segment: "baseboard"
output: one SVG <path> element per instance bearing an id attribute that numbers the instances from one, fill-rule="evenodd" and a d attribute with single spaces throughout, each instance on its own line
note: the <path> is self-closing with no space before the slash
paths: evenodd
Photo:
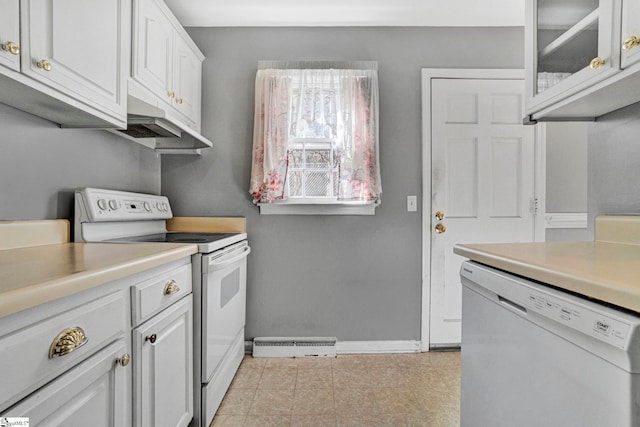
<path id="1" fill-rule="evenodd" d="M 396 353 L 415 353 L 421 351 L 421 345 L 420 341 L 406 340 L 398 340 L 396 341 L 337 341 L 336 346 L 336 351 L 338 355 L 343 354 L 373 354 Z M 252 354 L 253 341 L 245 341 L 245 354 Z"/>
<path id="2" fill-rule="evenodd" d="M 409 353 L 420 352 L 420 341 L 399 341 L 338 341 L 336 345 L 337 354 L 370 354 L 393 353 Z"/>

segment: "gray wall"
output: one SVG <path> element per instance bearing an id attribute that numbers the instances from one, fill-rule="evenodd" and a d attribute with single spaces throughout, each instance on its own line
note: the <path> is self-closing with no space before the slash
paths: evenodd
<path id="1" fill-rule="evenodd" d="M 247 339 L 257 336 L 337 336 L 339 340 L 420 340 L 421 290 L 421 212 L 406 213 L 406 195 L 421 195 L 421 93 L 420 70 L 424 67 L 461 68 L 521 68 L 523 64 L 523 34 L 521 28 L 384 28 L 192 28 L 188 31 L 207 58 L 203 72 L 203 133 L 214 141 L 216 147 L 200 157 L 162 157 L 162 191 L 171 199 L 177 215 L 246 216 L 250 241 L 253 251 L 249 258 Z M 373 217 L 318 216 L 260 216 L 248 193 L 252 140 L 254 84 L 257 61 L 264 60 L 374 60 L 379 64 L 380 103 L 380 148 L 383 192 L 381 205 Z"/>
<path id="2" fill-rule="evenodd" d="M 21 219 L 72 219 L 73 192 L 76 187 L 91 186 L 156 193 L 160 191 L 160 160 L 153 151 L 104 131 L 83 129 L 60 129 L 55 124 L 7 106 L 0 104 L 0 220 Z"/>
<path id="3" fill-rule="evenodd" d="M 588 204 L 590 235 L 594 232 L 593 222 L 596 216 L 607 214 L 640 214 L 640 102 L 601 117 L 589 127 L 589 143 L 588 166 L 589 170 L 588 189 Z"/>
<path id="4" fill-rule="evenodd" d="M 587 212 L 587 159 L 589 122 L 549 122 L 545 124 L 546 130 L 546 191 L 545 210 L 549 213 L 572 213 Z M 546 229 L 546 241 L 571 241 L 588 240 L 588 229 Z"/>

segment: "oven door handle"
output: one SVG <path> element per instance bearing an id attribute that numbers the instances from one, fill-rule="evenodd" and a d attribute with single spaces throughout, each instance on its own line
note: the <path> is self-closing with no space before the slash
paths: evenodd
<path id="1" fill-rule="evenodd" d="M 209 271 L 214 271 L 221 270 L 227 267 L 248 256 L 252 249 L 247 245 L 241 253 L 237 255 L 230 258 L 223 257 L 220 259 L 212 260 L 209 264 Z"/>

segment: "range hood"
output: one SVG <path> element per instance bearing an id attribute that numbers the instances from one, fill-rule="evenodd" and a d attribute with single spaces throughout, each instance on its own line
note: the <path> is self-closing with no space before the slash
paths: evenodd
<path id="1" fill-rule="evenodd" d="M 147 91 L 130 80 L 129 84 L 127 129 L 112 130 L 112 132 L 130 140 L 153 149 L 160 154 L 201 154 L 201 149 L 213 147 L 213 143 L 164 108 L 161 102 Z"/>

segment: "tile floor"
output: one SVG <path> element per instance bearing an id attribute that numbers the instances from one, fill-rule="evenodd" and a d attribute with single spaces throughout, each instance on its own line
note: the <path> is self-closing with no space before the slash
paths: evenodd
<path id="1" fill-rule="evenodd" d="M 413 426 L 446 427 L 459 425 L 460 352 L 430 352 L 428 353 L 377 355 L 341 355 L 336 358 L 256 358 L 246 356 L 212 423 L 211 427 L 242 426 L 311 426 L 315 427 L 334 426 Z"/>

